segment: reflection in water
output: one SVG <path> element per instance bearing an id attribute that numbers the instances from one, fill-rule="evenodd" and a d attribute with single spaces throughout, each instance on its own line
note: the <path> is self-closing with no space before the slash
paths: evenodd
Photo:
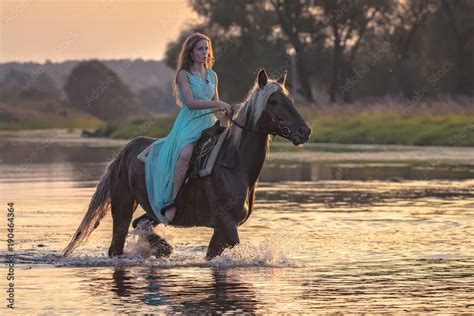
<path id="1" fill-rule="evenodd" d="M 339 212 L 344 210 L 351 211 L 360 211 L 359 207 L 378 206 L 401 206 L 407 203 L 420 206 L 424 205 L 430 206 L 433 199 L 443 204 L 446 208 L 451 204 L 458 202 L 469 201 L 474 198 L 474 192 L 469 182 L 461 182 L 455 187 L 451 181 L 432 181 L 428 182 L 422 181 L 410 182 L 366 181 L 352 181 L 349 187 L 347 181 L 298 182 L 290 181 L 284 181 L 275 187 L 273 184 L 261 183 L 257 192 L 257 198 L 267 201 L 271 204 L 283 200 L 287 203 L 301 203 L 301 207 L 311 209 L 315 207 L 315 203 L 325 208 L 318 207 L 319 212 L 326 210 Z"/>
<path id="2" fill-rule="evenodd" d="M 147 274 L 147 286 L 148 294 L 144 295 L 142 299 L 145 303 L 152 305 L 159 305 L 166 304 L 169 309 L 173 312 L 186 313 L 202 313 L 211 311 L 216 312 L 223 312 L 228 311 L 252 313 L 255 312 L 255 293 L 250 285 L 242 282 L 235 270 L 224 270 L 216 269 L 201 271 L 193 269 L 191 270 L 180 270 L 170 277 L 169 273 L 158 268 L 155 268 Z"/>
<path id="3" fill-rule="evenodd" d="M 334 148 L 334 152 L 328 152 L 328 148 L 322 147 L 319 151 L 309 152 L 302 152 L 299 156 L 310 157 L 320 157 L 320 159 L 309 159 L 314 162 L 298 161 L 295 156 L 289 156 L 284 160 L 285 154 L 279 151 L 275 155 L 278 160 L 267 161 L 260 177 L 260 181 L 275 182 L 283 179 L 294 181 L 343 180 L 372 180 L 469 179 L 474 178 L 474 166 L 470 157 L 474 157 L 474 150 L 469 148 L 442 149 L 407 146 L 375 146 L 370 150 L 362 146 L 341 145 Z M 32 164 L 49 164 L 66 165 L 70 166 L 80 179 L 97 179 L 103 172 L 106 165 L 118 152 L 127 141 L 96 138 L 80 138 L 78 133 L 40 131 L 29 137 L 21 136 L 22 133 L 0 136 L 0 149 L 2 165 L 6 166 L 11 165 L 11 169 L 21 170 L 24 174 Z M 1 177 L 7 179 L 18 175 L 17 171 L 13 174 L 2 174 Z M 92 167 L 93 173 L 88 175 Z"/>
<path id="4" fill-rule="evenodd" d="M 282 179 L 296 181 L 340 180 L 397 180 L 446 179 L 470 179 L 474 178 L 474 165 L 449 165 L 437 164 L 435 167 L 428 162 L 422 163 L 392 163 L 388 162 L 380 163 L 361 162 L 355 163 L 327 162 L 301 162 L 297 164 L 283 161 L 268 163 L 263 170 L 261 178 L 263 181 L 274 182 Z"/>
<path id="5" fill-rule="evenodd" d="M 258 302 L 254 286 L 244 281 L 241 277 L 247 277 L 248 273 L 239 269 L 223 269 L 219 268 L 201 269 L 192 268 L 166 269 L 155 267 L 114 267 L 112 274 L 112 279 L 107 278 L 101 273 L 100 277 L 95 276 L 90 279 L 84 278 L 83 282 L 90 287 L 90 294 L 101 297 L 111 297 L 120 310 L 129 312 L 134 311 L 153 310 L 153 306 L 162 311 L 177 313 L 219 313 L 232 311 L 242 313 L 255 313 Z"/>

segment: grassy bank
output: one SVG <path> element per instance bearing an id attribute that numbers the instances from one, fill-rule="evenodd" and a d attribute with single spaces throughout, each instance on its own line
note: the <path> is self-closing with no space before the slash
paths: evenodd
<path id="1" fill-rule="evenodd" d="M 97 136 L 114 138 L 117 139 L 130 139 L 139 136 L 162 137 L 167 135 L 171 129 L 174 122 L 175 117 L 164 116 L 160 117 L 156 117 L 152 119 L 141 119 L 133 120 L 125 124 L 118 125 L 110 124 L 98 128 L 95 132 Z"/>
<path id="2" fill-rule="evenodd" d="M 314 130 L 311 139 L 312 142 L 330 143 L 353 143 L 376 144 L 389 144 L 420 145 L 424 146 L 433 145 L 456 146 L 474 146 L 474 116 L 464 116 L 456 114 L 438 115 L 427 114 L 414 117 L 406 118 L 391 114 L 378 114 L 362 112 L 349 117 L 335 117 L 322 114 L 311 119 L 309 123 Z"/>
<path id="3" fill-rule="evenodd" d="M 389 100 L 360 104 L 343 104 L 322 106 L 310 109 L 306 108 L 301 111 L 303 115 L 314 131 L 311 138 L 311 142 L 333 143 L 394 144 L 428 146 L 474 146 L 474 113 L 473 98 L 469 99 L 462 99 L 455 102 L 451 99 L 426 102 L 414 105 L 404 102 Z"/>
<path id="4" fill-rule="evenodd" d="M 65 128 L 76 128 L 95 129 L 105 124 L 103 121 L 93 116 L 70 107 L 63 106 L 53 103 L 25 105 L 20 106 L 14 105 L 8 105 L 4 103 L 0 103 L 0 130 L 17 130 L 40 129 Z"/>
<path id="5" fill-rule="evenodd" d="M 60 128 L 74 129 L 78 128 L 83 129 L 94 129 L 105 124 L 100 120 L 94 118 L 78 116 L 73 116 L 66 118 L 53 118 L 41 120 L 25 121 L 17 122 L 0 122 L 0 130 L 24 130 L 47 129 L 53 129 Z"/>
<path id="6" fill-rule="evenodd" d="M 311 106 L 299 106 L 298 109 L 313 130 L 310 142 L 321 143 L 388 144 L 415 145 L 474 146 L 474 99 L 453 100 L 442 100 L 420 103 L 413 106 L 405 102 L 389 100 L 377 100 L 372 103 L 338 104 Z M 154 137 L 164 137 L 169 133 L 174 121 L 174 117 L 161 116 L 150 119 L 138 119 L 119 125 L 106 124 L 102 121 L 92 116 L 74 109 L 52 104 L 47 104 L 42 107 L 34 106 L 17 108 L 0 103 L 0 129 L 15 130 L 24 129 L 61 128 L 78 128 L 96 130 L 96 135 L 101 136 L 122 139 L 128 139 L 142 135 Z"/>
<path id="7" fill-rule="evenodd" d="M 414 145 L 474 146 L 474 116 L 463 116 L 455 114 L 443 115 L 433 115 L 429 114 L 408 118 L 403 118 L 392 115 L 378 115 L 363 112 L 349 117 L 334 116 L 321 113 L 307 119 L 308 124 L 312 127 L 313 131 L 310 142 L 326 143 L 395 144 Z M 174 118 L 157 118 L 152 125 L 142 121 L 136 121 L 120 126 L 106 126 L 98 130 L 99 135 L 115 138 L 131 138 L 142 135 L 154 137 L 163 137 L 167 135 L 173 124 Z"/>

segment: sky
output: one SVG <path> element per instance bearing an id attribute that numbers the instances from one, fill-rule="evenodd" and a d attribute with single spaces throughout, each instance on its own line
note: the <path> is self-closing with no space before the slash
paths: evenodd
<path id="1" fill-rule="evenodd" d="M 175 40 L 183 27 L 198 20 L 198 16 L 189 7 L 186 0 L 0 0 L 0 62 L 18 61 L 23 62 L 32 61 L 36 62 L 73 60 L 94 58 L 105 59 L 137 58 L 159 60 L 163 59 L 167 42 Z"/>

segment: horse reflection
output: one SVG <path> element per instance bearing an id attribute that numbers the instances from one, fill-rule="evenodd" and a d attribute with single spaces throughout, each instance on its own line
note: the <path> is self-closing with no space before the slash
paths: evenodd
<path id="1" fill-rule="evenodd" d="M 161 311 L 176 313 L 213 313 L 235 311 L 242 313 L 255 313 L 258 302 L 256 298 L 256 291 L 252 284 L 243 280 L 242 275 L 242 270 L 237 268 L 230 269 L 214 268 L 190 268 L 168 269 L 161 267 L 115 267 L 112 276 L 112 282 L 107 282 L 98 287 L 96 280 L 89 284 L 94 284 L 91 288 L 95 295 L 103 297 L 111 297 L 118 302 L 117 306 L 121 306 L 128 311 L 144 311 L 149 306 L 154 306 Z M 138 300 L 144 303 L 137 305 Z"/>

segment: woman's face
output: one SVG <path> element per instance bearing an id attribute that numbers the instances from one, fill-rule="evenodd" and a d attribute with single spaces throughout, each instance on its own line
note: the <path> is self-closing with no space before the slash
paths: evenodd
<path id="1" fill-rule="evenodd" d="M 192 60 L 198 63 L 205 63 L 208 57 L 209 53 L 209 45 L 207 40 L 205 39 L 200 39 L 202 40 L 198 41 L 194 48 L 192 52 Z"/>

